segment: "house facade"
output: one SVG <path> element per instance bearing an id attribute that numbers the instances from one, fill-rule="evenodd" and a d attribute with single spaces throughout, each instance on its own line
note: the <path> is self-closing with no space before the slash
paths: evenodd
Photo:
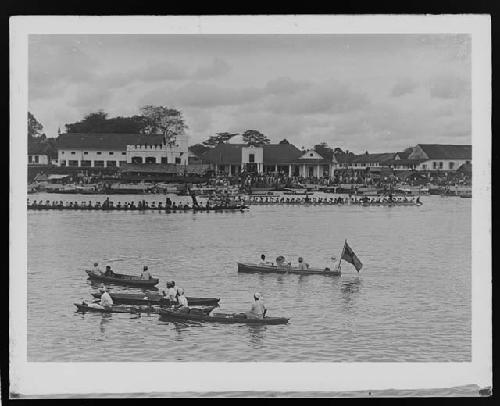
<path id="1" fill-rule="evenodd" d="M 243 171 L 260 174 L 273 173 L 280 173 L 288 176 L 307 177 L 313 177 L 320 178 L 333 176 L 335 161 L 333 156 L 326 158 L 313 150 L 302 151 L 290 144 L 268 144 L 260 146 L 241 144 L 219 144 L 201 156 L 203 162 L 210 164 L 216 172 L 221 172 L 230 176 L 239 174 Z"/>
<path id="2" fill-rule="evenodd" d="M 188 165 L 188 139 L 187 135 L 179 136 L 173 144 L 168 144 L 162 135 L 122 134 L 62 134 L 57 138 L 58 154 L 58 166 L 87 167 L 119 167 L 127 164 L 158 163 Z"/>
<path id="3" fill-rule="evenodd" d="M 41 143 L 37 142 L 28 142 L 28 165 L 48 165 L 50 162 L 50 155 L 47 146 Z"/>
<path id="4" fill-rule="evenodd" d="M 465 164 L 471 164 L 472 160 L 472 145 L 455 145 L 433 144 L 418 144 L 413 149 L 408 158 L 410 160 L 419 160 L 419 162 L 414 169 L 421 171 L 432 171 L 445 172 L 455 171 Z"/>

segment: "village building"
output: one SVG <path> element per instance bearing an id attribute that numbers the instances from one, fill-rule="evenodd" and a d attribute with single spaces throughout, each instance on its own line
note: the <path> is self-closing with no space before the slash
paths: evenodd
<path id="1" fill-rule="evenodd" d="M 413 150 L 408 157 L 409 160 L 420 160 L 415 169 L 418 171 L 444 171 L 448 172 L 457 170 L 464 164 L 471 164 L 472 160 L 472 145 L 454 145 L 432 144 L 419 144 L 412 148 Z"/>
<path id="2" fill-rule="evenodd" d="M 333 155 L 330 157 L 325 157 L 313 150 L 302 151 L 291 144 L 273 144 L 255 145 L 222 143 L 218 145 L 206 152 L 201 156 L 203 162 L 212 165 L 212 169 L 218 173 L 224 173 L 230 176 L 236 175 L 244 171 L 251 173 L 261 174 L 272 173 L 280 173 L 289 176 L 322 178 L 333 176 L 333 173 L 335 161 Z"/>
<path id="3" fill-rule="evenodd" d="M 188 137 L 184 135 L 177 137 L 174 143 L 168 144 L 162 135 L 153 134 L 149 135 L 135 134 L 89 134 L 72 133 L 60 135 L 57 140 L 58 152 L 58 165 L 72 167 L 118 167 L 128 164 L 167 164 L 188 165 Z"/>

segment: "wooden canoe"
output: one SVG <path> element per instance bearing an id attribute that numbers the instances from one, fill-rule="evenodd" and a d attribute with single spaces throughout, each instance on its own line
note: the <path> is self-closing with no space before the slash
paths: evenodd
<path id="1" fill-rule="evenodd" d="M 97 275 L 91 270 L 85 270 L 91 280 L 131 286 L 144 286 L 149 287 L 159 284 L 159 278 L 144 279 L 142 280 L 140 276 L 128 275 L 116 273 L 112 276 Z"/>
<path id="2" fill-rule="evenodd" d="M 165 309 L 160 309 L 160 320 L 165 321 L 186 321 L 209 322 L 215 323 L 236 324 L 287 324 L 289 320 L 288 318 L 280 317 L 266 317 L 261 319 L 247 318 L 245 314 L 239 313 L 215 313 L 211 316 L 201 312 L 193 312 L 193 309 L 189 312 Z"/>
<path id="3" fill-rule="evenodd" d="M 134 314 L 143 313 L 150 313 L 158 314 L 161 308 L 160 306 L 155 306 L 141 305 L 137 306 L 129 305 L 114 305 L 109 308 L 102 309 L 91 307 L 86 303 L 74 303 L 77 308 L 77 312 L 88 312 L 111 313 L 130 313 Z M 211 312 L 216 306 L 210 306 L 199 309 L 204 313 L 207 314 Z"/>
<path id="4" fill-rule="evenodd" d="M 332 270 L 316 268 L 310 268 L 306 270 L 301 270 L 297 268 L 289 266 L 282 267 L 278 268 L 277 266 L 273 265 L 265 265 L 246 263 L 238 263 L 238 272 L 245 273 L 250 273 L 273 274 L 277 273 L 280 274 L 290 274 L 311 275 L 315 274 L 317 275 L 336 276 L 340 276 L 341 272 L 336 270 Z"/>
<path id="5" fill-rule="evenodd" d="M 168 302 L 161 294 L 155 293 L 133 294 L 135 293 L 110 293 L 112 300 L 117 304 L 139 305 L 156 304 L 162 304 Z M 218 304 L 220 300 L 219 298 L 207 298 L 191 297 L 187 297 L 188 303 L 191 306 L 200 306 L 205 305 L 209 306 Z M 92 293 L 92 296 L 96 298 L 100 298 L 102 293 Z"/>

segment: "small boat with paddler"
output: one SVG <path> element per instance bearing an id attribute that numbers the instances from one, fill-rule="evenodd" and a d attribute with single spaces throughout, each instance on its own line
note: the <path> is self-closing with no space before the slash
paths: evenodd
<path id="1" fill-rule="evenodd" d="M 115 273 L 111 276 L 107 276 L 95 273 L 93 270 L 87 270 L 85 271 L 88 275 L 89 279 L 96 281 L 130 286 L 145 287 L 151 287 L 157 285 L 159 282 L 159 278 L 143 279 L 139 276 Z"/>
<path id="2" fill-rule="evenodd" d="M 176 310 L 164 309 L 160 309 L 159 313 L 161 321 L 174 321 L 183 322 L 190 321 L 215 323 L 234 324 L 270 325 L 285 324 L 289 323 L 289 318 L 281 317 L 250 318 L 244 313 L 214 313 L 211 315 L 204 313 L 195 309 L 182 309 Z"/>

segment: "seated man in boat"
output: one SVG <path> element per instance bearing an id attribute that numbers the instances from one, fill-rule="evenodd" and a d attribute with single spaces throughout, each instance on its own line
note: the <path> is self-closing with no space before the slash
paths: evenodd
<path id="1" fill-rule="evenodd" d="M 254 302 L 251 307 L 250 311 L 244 314 L 249 318 L 256 319 L 260 319 L 264 318 L 267 311 L 262 300 L 262 296 L 260 293 L 256 292 L 254 295 Z"/>
<path id="2" fill-rule="evenodd" d="M 266 258 L 264 254 L 262 254 L 260 258 L 261 258 L 261 260 L 259 264 L 259 265 L 268 266 L 266 265 L 271 265 L 273 264 L 269 262 L 265 260 L 267 259 Z"/>
<path id="3" fill-rule="evenodd" d="M 103 275 L 103 273 L 99 267 L 97 261 L 96 263 L 95 261 L 94 266 L 92 270 L 94 274 L 99 275 Z"/>
<path id="4" fill-rule="evenodd" d="M 298 267 L 296 267 L 300 270 L 304 270 L 308 269 L 307 263 L 306 265 L 303 261 L 303 259 L 304 258 L 300 257 L 298 259 Z"/>
<path id="5" fill-rule="evenodd" d="M 179 307 L 179 311 L 182 311 L 189 312 L 188 301 L 186 297 L 184 295 L 184 289 L 180 287 L 177 290 L 177 302 Z"/>
<path id="6" fill-rule="evenodd" d="M 101 294 L 100 302 L 98 303 L 92 303 L 88 304 L 88 308 L 89 307 L 100 309 L 112 308 L 114 302 L 109 294 L 105 285 L 103 285 L 98 289 Z"/>
<path id="7" fill-rule="evenodd" d="M 105 273 L 104 271 L 104 276 L 113 277 L 115 275 L 110 266 L 108 266 L 110 265 L 106 266 Z"/>
<path id="8" fill-rule="evenodd" d="M 148 266 L 144 266 L 141 275 L 141 279 L 147 280 L 152 279 L 152 277 L 148 269 Z"/>
<path id="9" fill-rule="evenodd" d="M 175 286 L 175 282 L 174 281 L 170 281 L 166 283 L 167 290 L 164 295 L 166 300 L 168 300 L 172 303 L 176 303 L 177 301 L 177 290 Z"/>
<path id="10" fill-rule="evenodd" d="M 276 263 L 278 268 L 285 268 L 289 266 L 289 264 L 286 264 L 285 261 L 285 257 L 281 255 L 276 258 Z"/>

